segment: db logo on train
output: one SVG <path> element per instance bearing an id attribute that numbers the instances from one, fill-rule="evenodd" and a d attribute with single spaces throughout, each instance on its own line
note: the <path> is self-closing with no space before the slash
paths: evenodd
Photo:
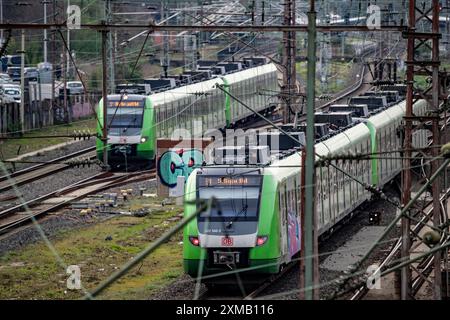
<path id="1" fill-rule="evenodd" d="M 226 246 L 228 247 L 233 246 L 233 238 L 229 237 L 222 237 L 222 246 Z"/>

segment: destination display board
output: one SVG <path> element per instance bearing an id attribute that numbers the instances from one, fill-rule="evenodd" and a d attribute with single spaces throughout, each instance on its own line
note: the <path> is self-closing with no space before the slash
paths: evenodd
<path id="1" fill-rule="evenodd" d="M 119 108 L 117 107 L 124 108 L 128 108 L 126 107 L 133 108 L 143 108 L 144 106 L 144 101 L 143 99 L 141 100 L 109 100 L 108 103 L 108 107 L 115 108 Z"/>
<path id="2" fill-rule="evenodd" d="M 204 176 L 198 175 L 198 187 L 209 187 L 218 186 L 222 187 L 231 186 L 259 186 L 261 183 L 261 176 L 237 176 L 233 177 L 227 176 Z"/>

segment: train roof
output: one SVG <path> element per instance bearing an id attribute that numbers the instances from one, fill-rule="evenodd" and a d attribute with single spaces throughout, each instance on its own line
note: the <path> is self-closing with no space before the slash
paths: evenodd
<path id="1" fill-rule="evenodd" d="M 360 143 L 367 140 L 370 136 L 370 128 L 364 123 L 355 123 L 352 127 L 348 128 L 341 132 L 315 144 L 316 161 L 322 157 L 327 156 L 333 156 L 347 153 L 353 149 L 348 146 L 359 146 Z M 301 168 L 301 156 L 302 152 L 298 148 L 286 151 L 280 158 L 274 160 L 269 164 L 258 168 L 258 172 L 266 175 L 270 175 L 277 181 L 281 181 L 293 175 L 300 174 Z M 375 129 L 383 128 L 388 124 L 394 121 L 402 121 L 405 110 L 406 102 L 403 101 L 384 110 L 380 110 L 378 114 L 374 115 L 367 119 L 367 122 L 373 125 Z M 254 168 L 243 165 L 230 166 L 237 173 L 245 173 L 245 170 L 256 170 Z M 426 106 L 425 100 L 420 100 L 413 105 L 415 111 Z M 209 169 L 204 173 L 209 174 L 223 172 L 228 173 L 229 168 L 224 169 L 222 166 L 218 171 Z"/>
<path id="2" fill-rule="evenodd" d="M 264 65 L 242 70 L 234 73 L 228 74 L 220 78 L 214 78 L 210 80 L 200 82 L 180 87 L 150 95 L 151 100 L 154 107 L 184 98 L 191 98 L 195 94 L 213 91 L 217 83 L 223 84 L 223 78 L 230 85 L 236 82 L 251 78 L 260 75 L 271 73 L 277 70 L 276 66 L 272 63 L 268 64 Z"/>
<path id="3" fill-rule="evenodd" d="M 367 119 L 367 123 L 373 125 L 375 129 L 381 128 L 387 125 L 393 121 L 394 120 L 401 121 L 402 118 L 405 111 L 406 102 L 404 101 L 403 101 Z"/>
<path id="4" fill-rule="evenodd" d="M 356 145 L 370 137 L 370 131 L 367 125 L 363 123 L 359 123 L 321 142 L 315 144 L 316 161 L 325 156 L 344 154 L 349 151 L 349 146 Z M 300 174 L 301 168 L 301 151 L 297 151 L 288 154 L 284 157 L 272 162 L 272 163 L 264 168 L 264 174 L 271 174 L 274 179 L 281 181 L 293 174 Z M 372 124 L 376 129 L 381 128 L 394 121 L 401 121 L 404 115 L 406 103 L 407 102 L 403 101 L 390 107 L 367 119 L 367 122 Z M 422 108 L 422 105 L 427 103 L 423 100 L 419 100 L 414 106 L 414 109 Z"/>

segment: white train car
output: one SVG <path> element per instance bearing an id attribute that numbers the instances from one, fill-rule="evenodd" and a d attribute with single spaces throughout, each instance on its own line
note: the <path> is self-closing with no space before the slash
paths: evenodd
<path id="1" fill-rule="evenodd" d="M 174 129 L 185 128 L 196 135 L 200 135 L 207 129 L 230 127 L 252 115 L 250 111 L 217 87 L 217 85 L 224 85 L 225 89 L 259 112 L 269 108 L 267 96 L 257 94 L 262 89 L 278 92 L 277 69 L 273 62 L 264 65 L 229 74 L 224 76 L 176 88 L 151 95 L 150 99 L 156 115 L 157 137 L 170 137 Z M 201 121 L 203 131 L 195 130 L 194 126 L 195 121 Z"/>

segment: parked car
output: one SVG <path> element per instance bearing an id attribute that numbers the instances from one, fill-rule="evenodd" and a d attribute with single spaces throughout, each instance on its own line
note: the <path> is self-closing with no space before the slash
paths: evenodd
<path id="1" fill-rule="evenodd" d="M 37 68 L 35 67 L 26 67 L 28 68 L 24 68 L 24 77 L 28 79 L 30 81 L 38 81 L 39 77 L 39 72 Z"/>
<path id="2" fill-rule="evenodd" d="M 8 67 L 7 72 L 13 82 L 20 82 L 21 80 L 21 68 L 19 67 Z"/>
<path id="3" fill-rule="evenodd" d="M 67 81 L 66 87 L 68 91 L 68 94 L 84 94 L 84 88 L 81 81 L 69 81 L 68 83 Z M 60 93 L 62 92 L 63 94 L 63 90 L 61 87 L 60 92 Z"/>
<path id="4" fill-rule="evenodd" d="M 21 93 L 20 86 L 15 84 L 1 84 L 0 87 L 0 103 L 10 103 L 12 102 L 21 103 Z"/>
<path id="5" fill-rule="evenodd" d="M 0 73 L 0 83 L 11 83 L 12 81 L 9 75 L 5 73 Z"/>

